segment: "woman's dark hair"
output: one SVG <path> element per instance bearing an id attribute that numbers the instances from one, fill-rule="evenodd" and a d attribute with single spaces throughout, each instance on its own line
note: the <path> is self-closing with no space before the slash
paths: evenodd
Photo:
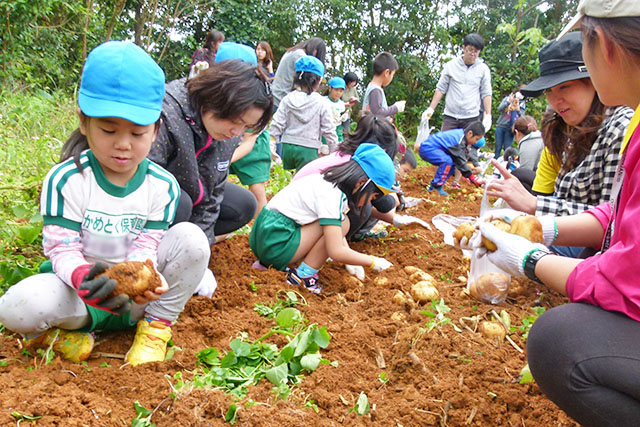
<path id="1" fill-rule="evenodd" d="M 211 30 L 207 35 L 204 44 L 204 48 L 209 49 L 212 54 L 215 54 L 217 50 L 216 44 L 222 42 L 226 39 L 224 35 L 221 31 L 215 30 Z"/>
<path id="2" fill-rule="evenodd" d="M 314 56 L 318 59 L 324 64 L 326 55 L 326 45 L 323 39 L 318 37 L 313 37 L 309 39 L 304 41 L 303 41 L 286 50 L 289 51 L 300 49 L 304 49 L 306 54 Z"/>
<path id="3" fill-rule="evenodd" d="M 241 60 L 235 59 L 220 62 L 207 69 L 202 71 L 194 78 L 187 81 L 186 85 L 190 102 L 195 111 L 202 113 L 210 112 L 220 119 L 236 119 L 251 107 L 257 107 L 264 111 L 262 116 L 252 130 L 257 133 L 264 129 L 271 118 L 273 106 L 273 99 L 269 79 L 259 66 L 254 66 Z"/>
<path id="4" fill-rule="evenodd" d="M 81 133 L 80 128 L 76 128 L 72 133 L 61 149 L 59 162 L 62 162 L 72 157 L 76 166 L 81 173 L 83 168 L 80 162 L 80 156 L 83 151 L 90 148 L 87 137 Z M 80 119 L 87 127 L 89 122 L 92 118 L 81 112 L 80 115 Z M 160 118 L 155 124 L 155 131 L 158 130 L 161 123 Z"/>
<path id="5" fill-rule="evenodd" d="M 265 57 L 261 64 L 266 70 L 268 66 L 268 64 L 273 62 L 273 54 L 272 49 L 269 43 L 265 41 L 260 41 L 257 45 L 257 47 L 259 47 L 263 49 L 266 53 Z"/>
<path id="6" fill-rule="evenodd" d="M 538 130 L 537 123 L 534 117 L 529 115 L 525 115 L 517 119 L 514 124 L 514 129 L 525 135 L 529 135 L 530 133 Z"/>
<path id="7" fill-rule="evenodd" d="M 484 39 L 477 33 L 470 33 L 463 38 L 463 46 L 467 46 L 468 45 L 472 46 L 481 51 L 482 51 L 485 45 Z"/>
<path id="8" fill-rule="evenodd" d="M 358 76 L 353 72 L 348 72 L 344 75 L 343 79 L 345 80 L 345 84 L 347 85 L 352 82 L 358 82 L 359 80 Z"/>
<path id="9" fill-rule="evenodd" d="M 596 36 L 595 28 L 600 26 L 604 34 L 623 49 L 628 52 L 634 61 L 640 61 L 640 38 L 638 38 L 638 28 L 640 28 L 640 17 L 636 16 L 632 17 L 606 18 L 598 18 L 587 16 L 583 16 L 581 23 L 581 29 L 583 36 L 584 43 L 592 43 Z"/>
<path id="10" fill-rule="evenodd" d="M 345 139 L 338 147 L 338 151 L 344 154 L 353 155 L 361 143 L 373 143 L 378 145 L 388 154 L 391 159 L 394 159 L 398 150 L 398 140 L 395 128 L 389 121 L 382 117 L 379 117 L 373 114 L 367 114 L 360 119 L 355 130 L 352 134 L 345 133 Z"/>
<path id="11" fill-rule="evenodd" d="M 383 195 L 382 191 L 377 187 L 373 181 L 369 181 L 367 184 L 362 186 L 355 192 L 357 184 L 362 181 L 368 181 L 369 178 L 360 165 L 354 160 L 351 159 L 346 163 L 330 167 L 324 171 L 322 173 L 325 180 L 332 183 L 346 195 L 349 207 L 352 211 L 362 219 L 365 213 L 365 205 L 358 207 L 356 203 L 363 198 L 367 200 L 374 194 L 379 196 Z"/>
<path id="12" fill-rule="evenodd" d="M 313 73 L 309 72 L 296 72 L 294 80 L 292 89 L 299 89 L 306 92 L 309 95 L 314 92 L 316 85 L 320 81 L 321 77 Z"/>
<path id="13" fill-rule="evenodd" d="M 575 168 L 586 157 L 598 135 L 598 132 L 604 120 L 606 107 L 600 100 L 596 91 L 586 118 L 578 126 L 570 126 L 552 109 L 547 109 L 542 118 L 542 134 L 544 143 L 553 157 L 560 163 L 562 163 L 561 172 L 565 174 Z"/>

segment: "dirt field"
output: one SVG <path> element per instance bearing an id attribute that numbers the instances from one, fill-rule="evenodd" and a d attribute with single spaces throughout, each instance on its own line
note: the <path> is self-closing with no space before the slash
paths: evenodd
<path id="1" fill-rule="evenodd" d="M 460 251 L 442 243 L 442 233 L 413 227 L 399 230 L 389 227 L 389 237 L 381 241 L 366 241 L 353 245 L 356 249 L 390 259 L 395 267 L 377 275 L 369 273 L 363 284 L 347 274 L 342 266 L 329 263 L 319 272 L 326 289 L 320 297 L 303 291 L 309 305 L 298 307 L 309 321 L 328 328 L 331 335 L 330 345 L 320 353 L 338 366 L 322 365 L 303 380 L 286 401 L 276 399 L 267 380 L 252 388 L 244 401 L 238 403 L 237 426 L 330 426 L 334 425 L 427 426 L 574 426 L 573 422 L 542 395 L 536 384 L 519 385 L 519 374 L 527 357 L 506 341 L 493 341 L 464 328 L 457 333 L 450 323 L 426 333 L 421 332 L 429 318 L 420 312 L 424 307 L 399 306 L 391 301 L 397 290 L 409 291 L 411 283 L 403 266 L 417 266 L 437 278 L 440 294 L 451 311 L 446 316 L 459 327 L 459 318 L 479 315 L 489 320 L 491 311 L 507 310 L 516 328 L 535 306 L 550 307 L 564 303 L 566 299 L 524 279 L 514 285 L 506 302 L 495 306 L 481 303 L 461 293 L 465 285 L 457 277 L 466 275 L 467 266 Z M 155 412 L 151 421 L 159 426 L 227 425 L 223 419 L 232 399 L 218 390 L 196 389 L 171 400 L 173 376 L 178 371 L 188 380 L 196 366 L 195 353 L 210 346 L 227 351 L 231 341 L 244 331 L 254 340 L 268 331 L 273 322 L 255 313 L 253 304 L 273 302 L 278 289 L 288 289 L 282 272 L 272 271 L 260 272 L 249 268 L 254 259 L 249 249 L 247 236 L 240 236 L 213 247 L 211 266 L 220 284 L 213 298 L 193 297 L 173 329 L 173 341 L 178 348 L 172 360 L 135 367 L 123 366 L 122 359 L 100 356 L 99 352 L 124 356 L 132 340 L 134 331 L 99 335 L 93 358 L 85 366 L 55 359 L 51 365 L 41 364 L 41 358 L 23 356 L 20 340 L 6 331 L 0 342 L 0 374 L 0 425 L 15 425 L 17 420 L 11 412 L 40 417 L 36 425 L 93 426 L 131 425 L 135 400 Z M 408 212 L 427 220 L 442 212 L 458 216 L 478 214 L 480 203 L 458 189 L 450 199 L 424 192 L 434 168 L 421 168 L 403 184 L 407 195 L 431 199 Z M 372 410 L 364 417 L 350 411 L 362 391 L 367 394 Z M 516 345 L 525 350 L 526 342 L 517 331 L 510 336 Z M 380 286 L 373 282 L 376 277 L 388 277 L 388 285 Z M 303 403 L 311 401 L 317 405 L 318 413 Z M 389 382 L 379 380 L 384 371 Z"/>

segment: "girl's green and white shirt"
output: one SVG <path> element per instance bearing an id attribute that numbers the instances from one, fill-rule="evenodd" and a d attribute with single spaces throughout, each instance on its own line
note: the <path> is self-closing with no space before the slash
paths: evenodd
<path id="1" fill-rule="evenodd" d="M 317 221 L 322 225 L 335 225 L 340 226 L 348 209 L 347 197 L 342 191 L 329 182 L 325 180 L 322 174 L 312 174 L 292 182 L 272 198 L 267 205 L 268 209 L 279 213 L 291 219 L 301 226 Z"/>
<path id="2" fill-rule="evenodd" d="M 125 261 L 132 245 L 143 229 L 168 229 L 175 215 L 180 194 L 180 189 L 176 180 L 171 174 L 147 158 L 140 164 L 135 174 L 126 186 L 119 186 L 108 181 L 91 150 L 86 150 L 80 155 L 81 172 L 71 158 L 51 168 L 44 180 L 41 197 L 41 211 L 45 225 L 57 225 L 80 233 L 84 256 L 113 263 Z"/>

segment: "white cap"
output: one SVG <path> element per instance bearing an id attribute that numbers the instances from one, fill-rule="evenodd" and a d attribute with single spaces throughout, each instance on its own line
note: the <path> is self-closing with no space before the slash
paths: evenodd
<path id="1" fill-rule="evenodd" d="M 598 18 L 636 17 L 640 15 L 640 1 L 636 0 L 580 0 L 577 13 L 563 29 L 558 36 L 556 40 L 560 39 L 570 31 L 579 27 L 582 17 L 587 16 Z"/>

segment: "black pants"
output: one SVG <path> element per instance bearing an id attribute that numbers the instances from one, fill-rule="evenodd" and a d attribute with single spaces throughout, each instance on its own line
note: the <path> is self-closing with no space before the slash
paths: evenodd
<path id="1" fill-rule="evenodd" d="M 363 215 L 358 215 L 354 212 L 350 210 L 347 215 L 350 221 L 350 227 L 347 235 L 348 239 L 358 232 L 366 232 L 372 229 L 377 222 L 377 219 L 371 217 L 371 210 L 373 205 L 379 212 L 384 213 L 390 212 L 395 206 L 395 198 L 391 195 L 386 195 L 372 201 L 372 203 L 363 207 L 364 213 Z"/>
<path id="2" fill-rule="evenodd" d="M 533 170 L 526 168 L 521 167 L 516 169 L 511 172 L 530 193 L 535 196 L 542 195 L 550 195 L 554 193 L 545 193 L 537 192 L 532 189 L 536 174 Z"/>
<path id="3" fill-rule="evenodd" d="M 530 368 L 537 384 L 550 399 L 575 420 L 585 426 L 640 426 L 640 323 L 620 313 L 608 311 L 592 305 L 573 303 L 556 307 L 545 313 L 533 324 L 527 343 L 527 354 Z"/>
<path id="4" fill-rule="evenodd" d="M 249 223 L 255 215 L 257 207 L 257 202 L 254 195 L 250 191 L 239 185 L 228 182 L 225 184 L 224 197 L 220 207 L 220 213 L 214 228 L 214 233 L 216 236 L 229 233 L 238 229 Z M 188 221 L 191 217 L 193 203 L 190 197 L 185 191 L 181 191 L 181 195 L 173 224 Z"/>
<path id="5" fill-rule="evenodd" d="M 482 121 L 482 114 L 477 117 L 475 117 L 464 119 L 457 119 L 453 117 L 447 115 L 443 115 L 442 125 L 441 127 L 441 131 L 445 131 L 455 129 L 463 129 L 471 123 L 478 121 Z"/>

